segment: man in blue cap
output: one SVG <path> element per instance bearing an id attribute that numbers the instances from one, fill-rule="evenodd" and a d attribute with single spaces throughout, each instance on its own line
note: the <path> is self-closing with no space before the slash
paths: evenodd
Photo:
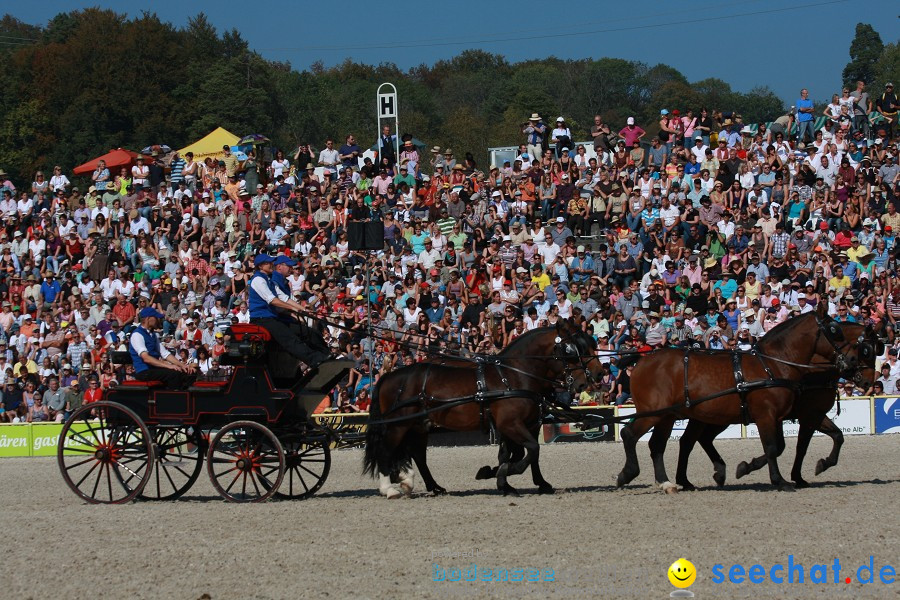
<path id="1" fill-rule="evenodd" d="M 310 326 L 302 319 L 295 319 L 278 311 L 278 318 L 313 349 L 326 354 L 330 353 L 328 346 L 321 334 Z M 285 255 L 280 255 L 274 258 L 274 268 L 271 278 L 274 283 L 287 297 L 294 298 L 287 276 L 290 274 L 290 270 L 299 263 Z"/>
<path id="2" fill-rule="evenodd" d="M 160 343 L 158 334 L 154 333 L 160 326 L 164 315 L 152 307 L 148 307 L 141 310 L 139 314 L 141 324 L 132 332 L 129 347 L 135 372 L 135 379 L 143 381 L 162 381 L 169 389 L 182 389 L 188 387 L 196 378 L 194 366 L 182 363 Z"/>
<path id="3" fill-rule="evenodd" d="M 276 309 L 296 313 L 303 311 L 300 304 L 291 299 L 290 293 L 285 291 L 275 283 L 273 278 L 276 259 L 266 254 L 259 254 L 254 259 L 254 265 L 257 270 L 251 278 L 249 288 L 249 302 L 250 322 L 266 329 L 274 340 L 288 353 L 304 362 L 313 370 L 330 357 L 326 352 L 312 348 L 293 327 L 286 327 L 283 318 Z M 279 257 L 283 264 L 287 265 L 293 262 L 288 257 Z"/>

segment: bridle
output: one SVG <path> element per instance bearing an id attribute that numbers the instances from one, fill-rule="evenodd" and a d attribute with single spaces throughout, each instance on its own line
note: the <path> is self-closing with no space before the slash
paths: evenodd
<path id="1" fill-rule="evenodd" d="M 816 321 L 818 329 L 815 342 L 813 346 L 813 354 L 810 358 L 810 363 L 815 353 L 815 349 L 818 345 L 819 338 L 824 337 L 831 346 L 835 353 L 834 361 L 835 367 L 839 372 L 840 376 L 845 379 L 851 379 L 859 385 L 865 384 L 862 380 L 862 368 L 869 365 L 861 364 L 860 357 L 867 363 L 871 361 L 873 369 L 875 357 L 883 352 L 883 343 L 879 341 L 873 342 L 869 341 L 866 335 L 867 329 L 856 339 L 856 356 L 850 356 L 845 351 L 848 347 L 852 347 L 850 341 L 846 339 L 837 321 L 831 320 L 826 323 L 816 314 Z"/>
<path id="2" fill-rule="evenodd" d="M 583 354 L 575 337 L 579 332 L 568 334 L 568 339 L 564 340 L 561 336 L 557 335 L 555 339 L 555 359 L 563 361 L 564 367 L 563 375 L 568 391 L 573 394 L 575 393 L 574 385 L 576 381 L 572 373 L 583 372 L 586 380 L 590 387 L 596 386 L 597 382 L 588 367 L 592 360 L 599 360 L 596 355 L 587 355 Z M 572 362 L 577 362 L 576 366 L 572 366 Z"/>

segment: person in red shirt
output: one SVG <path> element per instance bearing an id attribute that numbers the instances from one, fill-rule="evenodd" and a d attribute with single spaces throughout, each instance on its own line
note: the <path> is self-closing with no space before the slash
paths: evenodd
<path id="1" fill-rule="evenodd" d="M 845 227 L 834 236 L 833 246 L 839 250 L 845 250 L 851 247 L 852 239 L 854 236 L 853 232 L 847 227 Z"/>
<path id="2" fill-rule="evenodd" d="M 88 387 L 84 393 L 84 404 L 90 404 L 102 400 L 103 396 L 103 390 L 100 385 L 100 381 L 97 377 L 91 376 L 88 382 Z"/>
<path id="3" fill-rule="evenodd" d="M 122 327 L 125 327 L 133 322 L 136 314 L 135 308 L 124 296 L 120 296 L 117 303 L 112 310 L 114 316 Z"/>

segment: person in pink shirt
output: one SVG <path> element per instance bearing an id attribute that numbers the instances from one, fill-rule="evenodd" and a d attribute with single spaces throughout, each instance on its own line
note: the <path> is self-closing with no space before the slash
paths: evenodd
<path id="1" fill-rule="evenodd" d="M 640 141 L 641 139 L 646 133 L 643 129 L 635 125 L 634 117 L 628 117 L 626 126 L 619 131 L 618 135 L 624 139 L 626 148 L 632 147 L 636 141 Z"/>

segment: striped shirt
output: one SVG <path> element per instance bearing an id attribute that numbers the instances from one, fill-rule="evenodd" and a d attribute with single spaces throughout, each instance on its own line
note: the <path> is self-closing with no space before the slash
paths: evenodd
<path id="1" fill-rule="evenodd" d="M 171 181 L 175 186 L 184 180 L 183 170 L 186 163 L 183 158 L 179 157 L 180 158 L 175 159 L 170 163 L 171 175 Z"/>

